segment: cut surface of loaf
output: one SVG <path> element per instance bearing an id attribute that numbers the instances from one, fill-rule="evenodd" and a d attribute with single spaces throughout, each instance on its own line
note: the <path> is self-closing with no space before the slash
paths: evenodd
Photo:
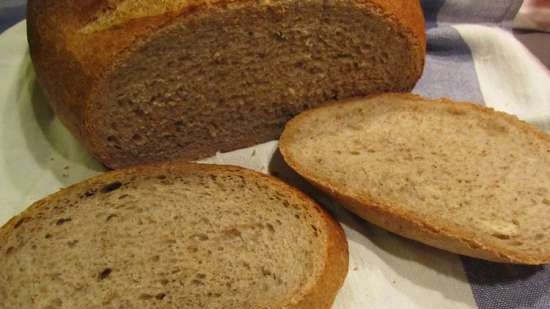
<path id="1" fill-rule="evenodd" d="M 38 79 L 56 113 L 100 161 L 113 168 L 147 162 L 178 158 L 196 159 L 278 138 L 286 121 L 303 110 L 329 100 L 389 91 L 403 92 L 412 89 L 423 69 L 425 48 L 424 23 L 419 1 L 415 0 L 267 1 L 135 1 L 106 1 L 30 0 L 28 26 L 30 50 Z"/>
<path id="2" fill-rule="evenodd" d="M 0 309 L 69 308 L 209 308 L 248 309 L 265 308 L 329 308 L 347 273 L 348 257 L 347 244 L 340 226 L 320 207 L 300 192 L 271 177 L 237 167 L 190 164 L 166 164 L 154 166 L 145 166 L 108 173 L 70 187 L 36 203 L 0 229 Z"/>
<path id="3" fill-rule="evenodd" d="M 282 135 L 279 147 L 287 163 L 300 174 L 338 199 L 345 206 L 371 222 L 398 234 L 456 253 L 494 261 L 533 264 L 550 263 L 550 139 L 548 135 L 512 116 L 468 103 L 455 103 L 448 100 L 431 100 L 412 95 L 387 94 L 335 104 L 304 112 L 289 122 Z"/>

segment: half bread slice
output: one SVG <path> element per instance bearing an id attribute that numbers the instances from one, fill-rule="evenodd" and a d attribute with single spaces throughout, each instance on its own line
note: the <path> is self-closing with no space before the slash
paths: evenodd
<path id="1" fill-rule="evenodd" d="M 271 177 L 237 167 L 190 164 L 165 164 L 139 167 L 104 174 L 58 192 L 38 202 L 6 224 L 0 231 L 0 308 L 152 308 L 232 308 L 236 309 L 279 308 L 329 308 L 347 273 L 348 257 L 347 244 L 340 226 L 318 205 L 298 191 Z"/>
<path id="2" fill-rule="evenodd" d="M 414 95 L 388 94 L 329 105 L 302 113 L 288 123 L 280 141 L 280 150 L 287 163 L 301 175 L 336 198 L 345 206 L 370 222 L 395 233 L 451 252 L 493 261 L 532 264 L 550 263 L 550 139 L 548 135 L 512 116 L 468 103 L 457 104 L 448 100 L 428 100 Z"/>

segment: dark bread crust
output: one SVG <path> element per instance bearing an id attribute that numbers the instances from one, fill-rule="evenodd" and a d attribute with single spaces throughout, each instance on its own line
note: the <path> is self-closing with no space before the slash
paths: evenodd
<path id="1" fill-rule="evenodd" d="M 257 180 L 270 185 L 273 189 L 293 196 L 302 202 L 310 212 L 317 212 L 323 220 L 327 239 L 326 251 L 324 255 L 324 270 L 306 286 L 286 304 L 280 308 L 315 309 L 330 308 L 337 292 L 341 287 L 347 274 L 348 268 L 348 246 L 342 229 L 332 216 L 305 194 L 276 178 L 243 168 L 234 166 L 174 162 L 151 165 L 138 166 L 104 173 L 64 189 L 36 202 L 24 211 L 10 220 L 0 228 L 0 252 L 6 252 L 5 246 L 8 235 L 13 232 L 17 225 L 25 220 L 29 220 L 39 212 L 40 208 L 62 198 L 70 193 L 80 193 L 135 176 L 167 174 L 173 175 L 193 173 L 200 173 L 221 175 L 225 174 L 238 175 L 252 181 Z"/>
<path id="2" fill-rule="evenodd" d="M 84 33 L 79 30 L 83 28 L 110 6 L 106 0 L 87 0 L 71 1 L 49 0 L 30 0 L 28 4 L 28 38 L 31 56 L 36 70 L 38 80 L 52 107 L 61 120 L 94 156 L 109 167 L 116 168 L 134 163 L 130 162 L 117 162 L 112 152 L 104 146 L 105 142 L 93 134 L 96 130 L 93 119 L 97 112 L 96 97 L 103 96 L 98 86 L 125 56 L 163 27 L 185 16 L 222 8 L 230 4 L 254 7 L 265 5 L 254 1 L 232 1 L 224 0 L 207 3 L 202 1 L 193 1 L 178 11 L 170 11 L 154 16 L 138 17 L 96 32 Z M 411 90 L 423 71 L 426 43 L 424 28 L 424 21 L 419 1 L 403 0 L 355 0 L 358 9 L 373 10 L 389 22 L 387 23 L 409 41 L 415 59 L 413 72 L 409 72 Z M 251 137 L 248 141 L 255 142 L 257 138 Z"/>
<path id="3" fill-rule="evenodd" d="M 374 224 L 389 231 L 434 247 L 462 255 L 469 256 L 495 262 L 538 265 L 550 263 L 550 256 L 533 256 L 516 251 L 509 251 L 494 247 L 486 243 L 481 243 L 469 237 L 459 229 L 442 225 L 437 222 L 429 222 L 415 214 L 384 203 L 368 195 L 352 195 L 343 193 L 345 189 L 316 177 L 305 167 L 294 159 L 289 149 L 293 143 L 294 136 L 303 121 L 318 109 L 329 106 L 355 101 L 357 99 L 351 99 L 341 102 L 331 102 L 304 112 L 292 119 L 287 124 L 279 142 L 279 148 L 282 155 L 287 164 L 316 187 L 332 196 L 344 206 L 361 217 Z M 518 119 L 517 117 L 472 103 L 464 102 L 456 102 L 443 98 L 428 103 L 446 105 L 449 109 L 464 110 L 474 110 L 492 117 L 497 117 L 506 121 L 510 125 L 532 135 L 550 145 L 550 135 Z M 384 96 L 400 98 L 415 102 L 415 104 L 424 104 L 428 99 L 412 94 L 394 94 L 382 94 Z M 370 97 L 375 98 L 376 94 Z"/>

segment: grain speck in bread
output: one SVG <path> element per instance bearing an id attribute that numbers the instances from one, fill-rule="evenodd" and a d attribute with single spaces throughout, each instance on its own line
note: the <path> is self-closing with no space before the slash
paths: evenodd
<path id="1" fill-rule="evenodd" d="M 424 21 L 418 0 L 344 0 L 332 1 L 310 0 L 243 1 L 165 0 L 94 0 L 80 1 L 58 0 L 28 0 L 28 35 L 31 55 L 39 81 L 57 115 L 102 163 L 114 168 L 140 163 L 170 159 L 201 159 L 222 151 L 232 150 L 278 138 L 285 122 L 304 109 L 329 100 L 389 91 L 403 92 L 412 89 L 423 69 L 425 49 Z"/>
<path id="2" fill-rule="evenodd" d="M 0 309 L 89 308 L 176 308 L 281 309 L 285 308 L 310 309 L 329 308 L 347 273 L 348 257 L 347 244 L 340 226 L 320 207 L 300 192 L 271 177 L 237 167 L 175 163 L 152 166 L 143 166 L 104 174 L 58 192 L 36 203 L 0 229 Z"/>
<path id="3" fill-rule="evenodd" d="M 448 100 L 431 100 L 412 95 L 386 94 L 326 106 L 302 113 L 287 124 L 280 141 L 280 150 L 287 163 L 300 174 L 336 198 L 346 207 L 375 224 L 396 233 L 452 252 L 493 261 L 532 264 L 550 263 L 550 136 L 510 115 L 468 103 L 455 103 Z"/>

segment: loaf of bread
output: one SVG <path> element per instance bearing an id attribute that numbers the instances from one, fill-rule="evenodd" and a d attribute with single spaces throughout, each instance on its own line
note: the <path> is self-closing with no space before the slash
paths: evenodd
<path id="1" fill-rule="evenodd" d="M 372 223 L 398 234 L 448 251 L 492 261 L 532 264 L 550 264 L 550 136 L 512 116 L 468 103 L 457 104 L 447 100 L 430 100 L 411 95 L 388 94 L 329 105 L 302 113 L 288 123 L 280 140 L 280 150 L 287 163 L 301 175 L 339 200 L 341 204 Z"/>
<path id="2" fill-rule="evenodd" d="M 286 121 L 301 111 L 325 101 L 389 91 L 404 92 L 413 88 L 423 69 L 425 50 L 424 20 L 418 0 L 340 0 L 332 1 L 310 0 L 271 1 L 93 0 L 80 1 L 58 0 L 28 0 L 28 36 L 31 54 L 38 80 L 57 115 L 102 163 L 112 168 L 167 159 L 197 159 L 207 157 L 218 151 L 227 151 L 278 138 Z"/>
<path id="3" fill-rule="evenodd" d="M 0 229 L 0 309 L 90 308 L 195 309 L 203 308 L 214 309 L 329 309 L 349 269 L 347 244 L 341 227 L 319 206 L 300 192 L 271 177 L 237 167 L 190 164 L 164 164 L 155 166 L 143 166 L 107 173 L 70 187 L 39 201 Z"/>

